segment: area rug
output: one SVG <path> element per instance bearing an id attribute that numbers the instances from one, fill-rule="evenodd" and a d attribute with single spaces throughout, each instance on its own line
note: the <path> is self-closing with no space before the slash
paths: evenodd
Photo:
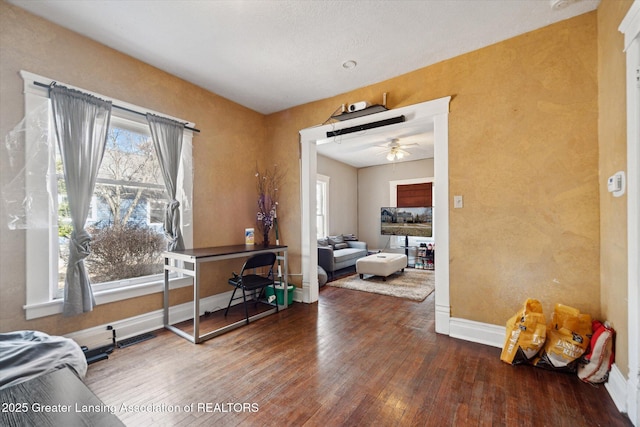
<path id="1" fill-rule="evenodd" d="M 433 271 L 427 270 L 411 269 L 407 268 L 402 272 L 397 272 L 387 277 L 385 282 L 381 276 L 364 275 L 364 279 L 360 279 L 358 274 L 353 275 L 333 281 L 327 283 L 327 286 L 337 287 L 398 297 L 418 301 L 423 301 L 435 290 L 435 277 Z"/>

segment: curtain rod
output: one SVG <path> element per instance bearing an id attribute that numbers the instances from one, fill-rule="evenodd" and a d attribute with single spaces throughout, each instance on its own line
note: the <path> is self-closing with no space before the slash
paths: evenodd
<path id="1" fill-rule="evenodd" d="M 112 103 L 112 107 L 142 116 L 147 116 L 145 115 L 147 114 L 124 107 L 117 105 Z M 35 81 L 33 83 L 37 86 L 38 86 L 46 88 L 51 88 L 52 86 L 55 82 L 53 82 L 49 85 Z M 187 129 L 195 132 L 200 133 L 199 129 L 194 128 L 184 125 L 185 129 Z"/>

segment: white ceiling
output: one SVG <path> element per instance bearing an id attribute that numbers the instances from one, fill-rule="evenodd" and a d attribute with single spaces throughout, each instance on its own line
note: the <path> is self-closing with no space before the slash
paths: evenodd
<path id="1" fill-rule="evenodd" d="M 427 128 L 418 129 L 406 126 L 396 127 L 392 130 L 386 130 L 379 133 L 365 132 L 343 138 L 339 137 L 329 138 L 322 144 L 317 144 L 317 152 L 322 155 L 359 168 L 385 164 L 389 163 L 386 157 L 390 150 L 389 144 L 395 140 L 401 145 L 403 150 L 408 153 L 403 159 L 395 160 L 394 163 L 432 158 L 434 157 L 434 144 L 433 125 L 429 124 Z"/>
<path id="2" fill-rule="evenodd" d="M 302 1 L 298 0 L 90 0 L 8 0 L 8 2 L 263 114 L 268 114 L 379 82 L 568 18 L 596 9 L 599 0 L 347 0 Z M 345 69 L 342 65 L 347 59 L 357 62 L 356 68 Z M 552 3 L 559 3 L 566 7 L 552 8 Z"/>

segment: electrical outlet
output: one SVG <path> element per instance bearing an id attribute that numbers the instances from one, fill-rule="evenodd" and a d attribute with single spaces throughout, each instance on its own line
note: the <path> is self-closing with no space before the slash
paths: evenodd
<path id="1" fill-rule="evenodd" d="M 455 195 L 454 198 L 454 208 L 463 208 L 463 196 L 461 195 Z"/>

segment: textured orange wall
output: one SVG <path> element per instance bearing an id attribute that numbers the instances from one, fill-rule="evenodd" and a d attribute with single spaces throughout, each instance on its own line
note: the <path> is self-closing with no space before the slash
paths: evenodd
<path id="1" fill-rule="evenodd" d="M 267 138 L 279 156 L 288 158 L 292 167 L 298 166 L 298 130 L 323 123 L 340 104 L 364 100 L 379 104 L 383 92 L 388 92 L 388 107 L 395 108 L 452 95 L 449 120 L 450 194 L 464 195 L 464 208 L 450 211 L 451 314 L 455 317 L 501 325 L 516 311 L 528 296 L 541 299 L 549 316 L 555 302 L 572 305 L 596 317 L 600 316 L 599 225 L 597 114 L 597 70 L 596 13 L 592 12 L 389 80 L 334 97 L 300 106 L 267 117 Z M 290 215 L 297 222 L 299 217 L 299 195 L 292 192 L 289 204 L 297 210 Z M 293 242 L 300 242 L 299 223 L 292 224 Z M 295 176 L 294 188 L 299 188 L 299 177 Z"/>
<path id="2" fill-rule="evenodd" d="M 193 201 L 194 243 L 198 247 L 244 243 L 244 228 L 255 224 L 255 164 L 263 161 L 265 137 L 265 117 L 261 115 L 143 63 L 0 1 L 0 39 L 2 51 L 0 67 L 0 135 L 4 136 L 22 119 L 24 112 L 22 81 L 17 72 L 22 69 L 170 115 L 195 122 L 201 133 L 193 137 L 194 194 Z M 54 334 L 62 334 L 126 318 L 162 308 L 162 295 L 158 294 L 97 306 L 93 312 L 70 318 L 55 316 L 29 321 L 24 320 L 25 289 L 24 232 L 10 231 L 4 225 L 0 225 L 1 255 L 0 278 L 0 331 L 23 329 L 37 329 Z M 203 274 L 203 296 L 229 290 L 226 281 L 230 271 L 239 269 L 237 263 L 227 262 L 208 267 Z M 172 303 L 184 302 L 192 298 L 190 288 L 172 292 Z M 7 169 L 3 163 L 0 187 L 8 182 Z"/>
<path id="3" fill-rule="evenodd" d="M 625 376 L 628 372 L 628 329 L 627 284 L 628 280 L 627 267 L 627 195 L 617 198 L 613 197 L 607 190 L 606 179 L 619 170 L 626 170 L 626 63 L 623 34 L 618 31 L 618 27 L 632 4 L 632 0 L 617 1 L 605 0 L 598 7 L 598 46 L 599 62 L 598 69 L 599 91 L 599 142 L 601 259 L 601 302 L 603 318 L 608 319 L 616 330 L 616 364 Z"/>
<path id="4" fill-rule="evenodd" d="M 527 297 L 541 300 L 548 317 L 555 302 L 573 306 L 595 317 L 600 317 L 597 112 L 597 86 L 596 13 L 590 13 L 480 50 L 467 56 L 463 64 L 457 64 L 462 81 L 472 85 L 456 93 L 450 127 L 450 192 L 465 196 L 465 209 L 451 210 L 451 316 L 501 325 Z"/>

